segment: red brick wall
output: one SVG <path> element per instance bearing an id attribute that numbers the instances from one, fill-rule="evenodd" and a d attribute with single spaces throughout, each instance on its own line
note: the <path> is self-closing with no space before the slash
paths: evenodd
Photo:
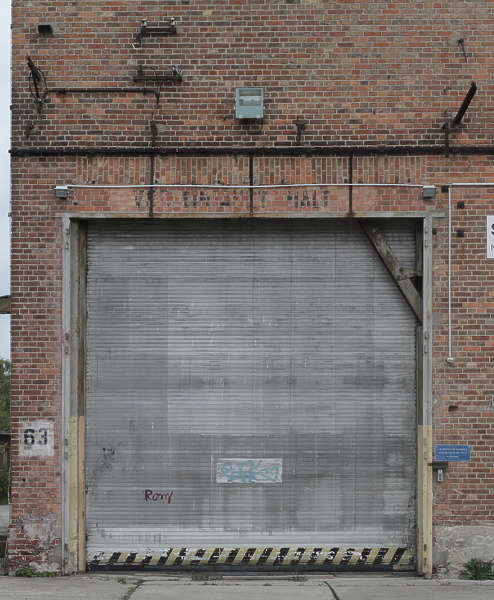
<path id="1" fill-rule="evenodd" d="M 454 361 L 451 365 L 447 364 L 447 222 L 438 225 L 434 248 L 434 310 L 436 318 L 434 358 L 434 442 L 442 444 L 470 444 L 472 453 L 471 462 L 450 463 L 444 483 L 435 485 L 435 504 L 434 521 L 436 525 L 492 525 L 494 521 L 494 409 L 490 401 L 494 393 L 494 324 L 493 320 L 494 298 L 493 260 L 486 260 L 486 215 L 493 214 L 494 185 L 492 188 L 454 188 L 452 195 L 452 354 Z M 450 180 L 465 181 L 475 180 L 494 181 L 491 159 L 479 158 L 475 160 L 449 162 Z M 464 202 L 464 209 L 456 208 L 459 201 Z M 458 230 L 464 230 L 464 237 L 458 237 Z"/>
<path id="2" fill-rule="evenodd" d="M 12 570 L 33 562 L 55 565 L 59 562 L 60 551 L 61 487 L 61 443 L 60 439 L 61 409 L 61 267 L 62 230 L 59 219 L 53 218 L 58 205 L 53 201 L 53 183 L 58 177 L 73 176 L 75 163 L 73 159 L 26 159 L 12 159 L 12 247 L 11 270 L 11 350 L 12 366 L 11 389 L 11 423 L 13 436 L 11 456 L 12 498 L 9 548 Z M 53 458 L 20 458 L 19 453 L 19 432 L 22 421 L 52 420 L 55 431 L 55 448 Z"/>
<path id="3" fill-rule="evenodd" d="M 159 124 L 158 145 L 294 145 L 296 136 L 295 119 L 308 121 L 302 140 L 311 145 L 398 144 L 426 145 L 441 144 L 445 111 L 455 114 L 473 79 L 481 88 L 454 139 L 463 143 L 489 143 L 492 137 L 490 127 L 494 118 L 492 68 L 492 30 L 494 26 L 494 7 L 489 3 L 470 3 L 458 0 L 411 2 L 301 0 L 257 1 L 115 1 L 88 0 L 84 2 L 41 0 L 14 0 L 13 59 L 14 140 L 16 144 L 70 146 L 74 144 L 132 146 L 151 143 L 150 119 Z M 28 54 L 46 75 L 48 87 L 130 86 L 139 63 L 149 75 L 167 72 L 174 64 L 183 70 L 183 83 L 164 83 L 158 107 L 152 94 L 50 94 L 40 117 L 36 115 L 26 84 Z M 266 116 L 263 124 L 242 124 L 234 119 L 234 87 L 256 85 L 265 87 Z M 177 36 L 144 38 L 140 47 L 134 41 L 142 19 L 155 26 L 171 15 L 178 20 Z M 53 22 L 57 34 L 53 37 L 38 37 L 38 22 Z M 455 40 L 464 38 L 468 63 Z M 27 125 L 34 126 L 28 139 L 25 133 Z"/>
<path id="4" fill-rule="evenodd" d="M 454 145 L 490 145 L 494 118 L 492 38 L 494 6 L 453 0 L 433 2 L 330 2 L 325 0 L 197 2 L 86 1 L 13 0 L 13 147 L 61 150 L 52 157 L 14 156 L 12 163 L 12 421 L 14 436 L 12 455 L 12 522 L 9 541 L 10 569 L 33 563 L 57 568 L 60 556 L 61 514 L 61 265 L 62 233 L 61 212 L 149 218 L 148 190 L 71 190 L 68 200 L 55 200 L 52 189 L 56 184 L 148 184 L 151 157 L 62 156 L 63 149 L 93 147 L 151 147 L 150 120 L 158 124 L 157 146 L 283 147 L 296 145 L 295 118 L 308 121 L 301 143 L 310 147 L 383 145 L 381 153 L 353 158 L 354 183 L 446 184 L 455 181 L 494 181 L 494 165 L 490 156 L 387 155 L 385 145 L 442 146 L 442 122 L 457 110 L 473 78 L 480 86 L 461 127 L 451 135 Z M 433 303 L 434 321 L 434 443 L 471 444 L 473 461 L 450 466 L 443 484 L 435 484 L 434 525 L 486 525 L 494 523 L 494 412 L 492 408 L 494 347 L 492 262 L 485 257 L 485 215 L 494 213 L 491 206 L 494 189 L 455 189 L 453 193 L 453 364 L 447 364 L 447 219 L 435 218 Z M 314 188 L 255 191 L 252 207 L 248 190 L 156 190 L 153 200 L 154 216 L 307 214 L 345 216 L 349 206 L 346 188 Z M 155 182 L 171 184 L 249 184 L 249 158 L 242 155 L 180 157 L 163 155 L 155 160 Z M 348 182 L 348 156 L 268 156 L 252 158 L 254 184 L 339 183 Z M 50 94 L 39 116 L 28 91 L 26 54 L 44 71 L 49 87 L 130 86 L 138 63 L 149 73 L 180 65 L 184 82 L 163 85 L 158 106 L 152 94 Z M 356 214 L 447 209 L 447 194 L 439 194 L 433 202 L 423 202 L 419 189 L 397 188 L 354 188 L 353 201 Z M 47 459 L 20 459 L 17 434 L 21 421 L 30 419 L 54 420 L 56 434 L 55 457 Z M 266 110 L 263 123 L 241 124 L 234 119 L 234 87 L 244 85 L 265 86 Z M 132 46 L 142 18 L 154 26 L 170 15 L 178 20 L 178 36 L 143 39 L 141 48 Z M 37 36 L 37 22 L 54 22 L 56 34 L 51 39 Z M 454 41 L 464 38 L 468 63 Z M 458 228 L 466 230 L 463 239 L 455 236 Z M 465 209 L 456 209 L 457 200 L 465 201 Z"/>

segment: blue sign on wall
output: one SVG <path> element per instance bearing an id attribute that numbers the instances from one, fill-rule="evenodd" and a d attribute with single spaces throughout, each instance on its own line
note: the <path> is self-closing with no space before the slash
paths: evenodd
<path id="1" fill-rule="evenodd" d="M 438 461 L 459 462 L 466 461 L 470 461 L 470 445 L 435 445 L 435 460 Z"/>

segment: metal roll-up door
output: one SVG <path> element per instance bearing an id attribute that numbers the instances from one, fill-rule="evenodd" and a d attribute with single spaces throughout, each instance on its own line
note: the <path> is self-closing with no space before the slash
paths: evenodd
<path id="1" fill-rule="evenodd" d="M 138 565 L 170 567 L 228 564 L 235 566 L 411 565 L 415 538 L 416 445 L 415 406 L 415 318 L 394 282 L 357 223 L 351 220 L 175 220 L 155 222 L 91 222 L 87 240 L 87 390 L 86 424 L 87 550 L 89 567 Z M 409 220 L 382 221 L 378 223 L 404 267 L 415 267 L 415 223 Z"/>

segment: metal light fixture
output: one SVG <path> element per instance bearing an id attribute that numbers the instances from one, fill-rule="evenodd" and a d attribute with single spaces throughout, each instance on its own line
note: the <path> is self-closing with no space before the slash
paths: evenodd
<path id="1" fill-rule="evenodd" d="M 55 197 L 59 199 L 67 199 L 68 197 L 68 193 L 69 191 L 68 186 L 56 186 L 54 189 Z"/>
<path id="2" fill-rule="evenodd" d="M 258 87 L 241 87 L 235 89 L 235 118 L 240 120 L 245 119 L 253 119 L 258 120 L 263 119 L 264 113 L 264 88 Z"/>
<path id="3" fill-rule="evenodd" d="M 52 24 L 50 23 L 38 23 L 37 27 L 39 35 L 45 37 L 54 35 L 54 28 Z"/>
<path id="4" fill-rule="evenodd" d="M 173 35 L 177 34 L 177 20 L 173 17 L 169 17 L 167 21 L 157 26 L 149 26 L 147 19 L 142 20 L 140 29 L 135 38 L 135 42 L 140 46 L 142 43 L 143 38 L 153 36 L 162 36 Z"/>
<path id="5" fill-rule="evenodd" d="M 437 188 L 433 185 L 424 185 L 422 188 L 422 198 L 425 200 L 431 200 L 436 196 Z"/>

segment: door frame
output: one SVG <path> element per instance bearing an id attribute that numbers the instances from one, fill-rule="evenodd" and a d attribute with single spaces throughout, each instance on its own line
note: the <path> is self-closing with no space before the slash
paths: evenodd
<path id="1" fill-rule="evenodd" d="M 88 219 L 112 218 L 112 215 L 69 213 L 58 214 L 61 218 L 62 236 L 62 352 L 62 514 L 62 573 L 86 572 L 85 473 L 85 355 L 86 321 L 86 239 Z M 418 574 L 428 576 L 432 574 L 432 297 L 432 223 L 434 217 L 444 217 L 442 213 L 429 211 L 400 213 L 368 213 L 358 216 L 366 219 L 401 218 L 416 218 L 422 233 L 418 256 L 421 250 L 423 314 L 422 326 L 417 327 L 417 423 L 417 455 L 416 568 Z M 328 214 L 323 215 L 292 214 L 275 216 L 293 219 L 301 218 L 330 219 L 348 218 L 348 216 Z M 218 218 L 236 218 L 227 214 L 214 216 Z"/>

